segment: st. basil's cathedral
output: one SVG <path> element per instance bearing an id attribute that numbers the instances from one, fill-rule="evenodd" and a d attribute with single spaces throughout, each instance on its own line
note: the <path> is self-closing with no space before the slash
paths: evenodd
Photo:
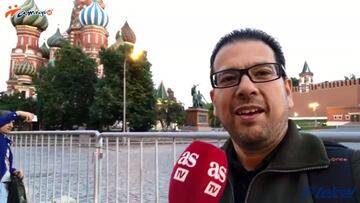
<path id="1" fill-rule="evenodd" d="M 98 77 L 103 77 L 103 68 L 100 63 L 99 54 L 99 50 L 103 47 L 108 48 L 108 32 L 106 28 L 109 22 L 109 18 L 106 12 L 105 5 L 102 0 L 74 0 L 74 6 L 72 10 L 69 28 L 62 34 L 58 28 L 54 34 L 47 39 L 47 46 L 45 42 L 39 47 L 39 40 L 41 33 L 47 29 L 48 25 L 48 21 L 46 15 L 17 15 L 21 12 L 29 13 L 40 10 L 37 6 L 34 0 L 26 0 L 24 4 L 20 6 L 18 11 L 11 17 L 11 22 L 15 28 L 17 36 L 17 43 L 11 52 L 11 58 L 9 76 L 7 83 L 7 94 L 22 93 L 27 97 L 35 95 L 35 88 L 33 84 L 33 79 L 39 70 L 42 64 L 50 64 L 54 63 L 56 51 L 62 47 L 66 41 L 75 46 L 79 46 L 86 53 L 97 62 L 97 73 Z M 136 40 L 135 34 L 130 27 L 126 21 L 122 28 L 116 33 L 116 42 L 109 47 L 115 48 L 125 43 L 135 44 Z"/>

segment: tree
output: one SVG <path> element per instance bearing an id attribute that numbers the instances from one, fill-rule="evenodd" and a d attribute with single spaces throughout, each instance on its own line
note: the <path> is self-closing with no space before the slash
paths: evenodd
<path id="1" fill-rule="evenodd" d="M 15 111 L 19 110 L 31 112 L 36 114 L 37 112 L 36 105 L 37 107 L 37 102 L 35 98 L 31 97 L 26 98 L 24 94 L 20 93 L 17 93 L 9 95 L 5 94 L 5 92 L 1 92 L 0 95 L 0 110 L 4 110 Z M 17 129 L 26 130 L 30 130 L 34 128 L 37 128 L 37 125 L 30 124 L 21 122 L 16 122 L 16 127 Z"/>
<path id="2" fill-rule="evenodd" d="M 299 79 L 298 79 L 294 77 L 289 78 L 291 79 L 293 87 L 295 87 L 299 86 Z"/>
<path id="3" fill-rule="evenodd" d="M 353 74 L 348 75 L 350 76 L 344 76 L 344 79 L 347 80 L 355 80 L 356 78 L 357 77 Z"/>
<path id="4" fill-rule="evenodd" d="M 208 120 L 209 126 L 213 127 L 214 128 L 218 128 L 222 126 L 218 118 L 215 117 L 213 113 L 214 111 L 214 107 L 212 103 L 207 103 L 206 107 L 209 111 L 208 112 Z"/>
<path id="5" fill-rule="evenodd" d="M 157 119 L 160 123 L 163 130 L 173 130 L 175 129 L 171 129 L 171 124 L 177 124 L 175 125 L 180 126 L 184 125 L 185 121 L 185 112 L 183 104 L 179 103 L 174 99 L 160 99 L 158 100 L 157 111 Z"/>
<path id="6" fill-rule="evenodd" d="M 89 57 L 78 47 L 73 47 L 66 43 L 64 47 L 57 52 L 57 59 L 53 65 L 41 68 L 37 83 L 37 93 L 40 104 L 41 122 L 46 129 L 73 129 L 74 126 L 80 126 L 88 123 L 89 119 L 89 110 L 94 98 L 96 80 L 97 80 L 95 70 L 96 64 L 94 60 Z"/>
<path id="7" fill-rule="evenodd" d="M 17 93 L 10 95 L 5 94 L 5 92 L 1 92 L 0 95 L 0 110 L 8 110 L 13 111 L 20 110 L 27 111 L 31 112 L 36 113 L 36 101 L 33 97 L 25 98 L 25 95 L 21 93 Z"/>
<path id="8" fill-rule="evenodd" d="M 141 59 L 137 61 L 133 61 L 129 59 L 128 55 L 131 51 L 133 47 L 127 44 L 125 44 L 115 49 L 101 49 L 100 54 L 101 64 L 103 64 L 105 77 L 97 82 L 96 88 L 95 99 L 91 109 L 91 116 L 93 125 L 99 128 L 106 129 L 118 120 L 122 120 L 123 112 L 123 78 L 124 58 L 126 57 L 126 74 L 126 110 L 127 108 L 126 117 L 131 131 L 147 131 L 154 125 L 156 117 L 155 112 L 155 103 L 154 86 L 150 69 L 151 64 L 147 60 L 146 52 Z"/>

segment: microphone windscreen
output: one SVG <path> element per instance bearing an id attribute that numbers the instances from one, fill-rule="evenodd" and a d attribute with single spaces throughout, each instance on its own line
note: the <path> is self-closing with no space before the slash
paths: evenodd
<path id="1" fill-rule="evenodd" d="M 169 203 L 219 203 L 225 188 L 227 180 L 228 164 L 225 152 L 217 147 L 211 144 L 199 141 L 195 141 L 189 145 L 181 155 L 174 166 L 170 179 L 169 192 Z"/>

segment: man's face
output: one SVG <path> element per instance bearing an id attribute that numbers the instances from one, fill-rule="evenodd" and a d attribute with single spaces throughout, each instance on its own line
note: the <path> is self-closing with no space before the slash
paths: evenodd
<path id="1" fill-rule="evenodd" d="M 6 124 L 0 128 L 0 133 L 4 133 L 5 134 L 10 133 L 14 126 L 13 125 L 13 121 L 10 122 Z"/>
<path id="2" fill-rule="evenodd" d="M 282 78 L 272 81 L 263 83 L 253 83 L 247 75 L 243 75 L 240 84 L 234 87 L 219 89 L 215 88 L 210 93 L 211 98 L 214 105 L 214 115 L 219 119 L 230 134 L 232 139 L 238 146 L 252 150 L 261 149 L 273 143 L 281 137 L 286 132 L 289 109 L 294 106 L 291 93 L 291 80 L 284 81 Z M 229 44 L 220 49 L 214 61 L 214 72 L 231 68 L 244 69 L 260 63 L 276 63 L 274 53 L 270 47 L 261 41 L 240 41 Z"/>

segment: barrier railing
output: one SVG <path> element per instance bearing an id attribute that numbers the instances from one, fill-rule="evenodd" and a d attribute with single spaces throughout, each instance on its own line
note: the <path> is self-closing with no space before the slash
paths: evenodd
<path id="1" fill-rule="evenodd" d="M 26 131 L 10 133 L 13 141 L 12 148 L 15 160 L 15 167 L 24 169 L 25 175 L 24 181 L 27 189 L 29 202 L 59 202 L 61 197 L 63 202 L 93 202 L 98 203 L 107 202 L 167 202 L 168 183 L 172 167 L 179 155 L 192 140 L 199 139 L 212 143 L 219 146 L 228 138 L 227 132 L 130 132 L 126 133 L 118 132 L 110 132 L 100 133 L 96 131 Z M 326 140 L 341 142 L 356 142 L 360 150 L 360 132 L 341 132 L 313 131 L 312 133 Z"/>
<path id="2" fill-rule="evenodd" d="M 93 157 L 100 148 L 99 141 L 100 137 L 98 131 L 21 131 L 11 133 L 10 138 L 13 140 L 12 149 L 14 156 L 14 161 L 15 167 L 23 170 L 25 175 L 24 181 L 28 192 L 28 198 L 30 202 L 61 202 L 60 198 L 64 196 L 68 197 L 72 197 L 79 202 L 86 202 L 93 201 L 97 198 L 98 190 L 96 186 L 98 183 L 97 167 L 100 159 Z"/>

